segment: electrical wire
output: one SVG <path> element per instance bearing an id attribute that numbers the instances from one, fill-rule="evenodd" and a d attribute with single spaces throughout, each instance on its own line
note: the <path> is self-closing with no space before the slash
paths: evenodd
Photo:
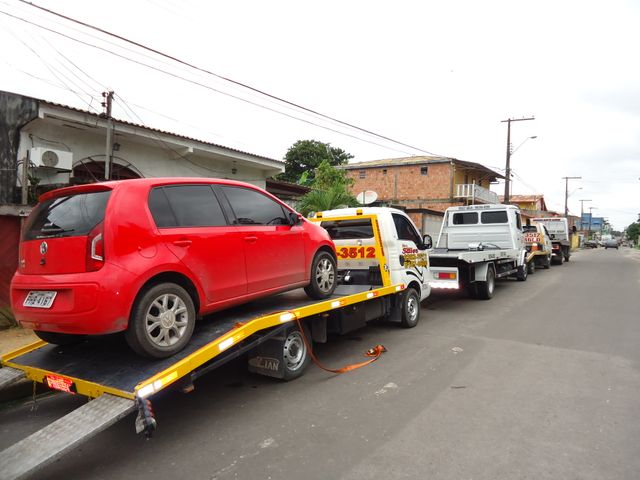
<path id="1" fill-rule="evenodd" d="M 179 75 L 139 61 L 130 58 L 104 48 L 69 36 L 65 34 L 8 13 L 0 10 L 0 13 L 61 36 L 90 47 L 95 48 L 123 59 L 157 71 L 178 79 L 197 85 L 201 87 L 252 105 L 278 114 L 299 121 L 342 135 L 353 138 L 360 141 L 378 146 L 382 148 L 403 153 L 410 156 L 411 153 L 391 147 L 344 132 L 325 126 L 316 123 L 257 103 L 241 97 L 228 93 L 194 80 L 188 79 Z M 83 100 L 84 104 L 88 102 Z"/>
<path id="2" fill-rule="evenodd" d="M 178 63 L 254 92 L 322 118 L 359 131 L 390 142 L 394 144 L 399 145 L 430 155 L 438 155 L 425 149 L 419 148 L 377 133 L 338 119 L 271 94 L 259 89 L 246 84 L 197 66 L 178 58 L 111 32 L 43 7 L 25 0 L 17 0 L 22 3 L 77 24 L 133 45 L 150 52 Z M 361 138 L 346 134 L 343 132 L 338 132 L 328 127 L 324 127 L 302 119 L 268 108 L 223 92 L 218 92 L 272 111 L 287 116 L 292 117 L 300 121 L 304 121 L 320 128 L 324 128 L 337 133 L 349 136 L 358 140 L 365 141 Z M 382 148 L 390 148 L 383 145 L 380 145 L 373 142 L 369 142 L 381 147 Z M 16 17 L 25 22 L 27 20 Z M 402 150 L 394 150 L 402 152 Z"/>
<path id="3" fill-rule="evenodd" d="M 85 104 L 87 105 L 90 110 L 93 108 L 91 102 L 89 102 L 69 86 L 65 81 L 69 82 L 82 91 L 86 95 L 93 97 L 76 84 L 60 71 L 51 65 L 38 53 L 33 48 L 20 38 L 9 28 L 9 33 L 26 48 L 34 54 L 49 71 L 60 83 L 60 86 L 73 93 Z"/>

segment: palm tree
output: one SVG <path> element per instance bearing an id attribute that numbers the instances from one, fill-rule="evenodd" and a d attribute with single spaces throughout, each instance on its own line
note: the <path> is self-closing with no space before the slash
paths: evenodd
<path id="1" fill-rule="evenodd" d="M 301 198 L 298 204 L 298 210 L 305 216 L 312 212 L 316 212 L 344 207 L 350 207 L 357 206 L 357 202 L 354 196 L 347 192 L 343 184 L 335 184 L 326 189 L 313 189 Z"/>

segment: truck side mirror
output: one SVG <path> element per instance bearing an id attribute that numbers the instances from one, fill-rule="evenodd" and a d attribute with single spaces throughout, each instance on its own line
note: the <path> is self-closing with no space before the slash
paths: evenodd
<path id="1" fill-rule="evenodd" d="M 430 235 L 426 234 L 423 237 L 423 249 L 431 249 L 433 244 L 432 238 Z"/>

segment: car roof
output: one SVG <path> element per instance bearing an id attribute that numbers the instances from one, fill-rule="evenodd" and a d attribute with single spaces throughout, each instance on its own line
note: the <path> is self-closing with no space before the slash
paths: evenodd
<path id="1" fill-rule="evenodd" d="M 56 197 L 75 194 L 114 190 L 120 188 L 146 189 L 151 187 L 175 184 L 216 184 L 240 186 L 256 189 L 260 188 L 249 183 L 228 179 L 213 178 L 203 177 L 155 177 L 151 178 L 142 178 L 101 182 L 89 184 L 66 187 L 50 191 L 45 193 L 38 198 L 40 202 Z"/>

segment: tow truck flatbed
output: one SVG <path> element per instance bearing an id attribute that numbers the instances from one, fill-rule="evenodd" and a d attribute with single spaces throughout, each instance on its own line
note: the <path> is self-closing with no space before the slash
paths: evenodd
<path id="1" fill-rule="evenodd" d="M 144 387 L 158 380 L 166 379 L 160 386 L 165 387 L 189 374 L 189 380 L 198 376 L 198 367 L 209 367 L 208 362 L 215 361 L 217 366 L 241 354 L 277 332 L 277 328 L 300 318 L 366 300 L 368 292 L 375 292 L 375 296 L 397 292 L 396 286 L 378 288 L 362 285 L 340 285 L 329 299 L 320 302 L 311 299 L 300 289 L 265 298 L 245 305 L 213 314 L 198 322 L 192 338 L 186 348 L 172 357 L 159 360 L 140 357 L 130 350 L 118 336 L 96 337 L 76 345 L 60 346 L 40 341 L 1 357 L 4 366 L 23 371 L 29 379 L 47 384 L 46 377 L 53 375 L 73 380 L 73 393 L 80 393 L 93 398 L 105 393 L 132 399 L 142 389 L 142 395 L 146 397 Z M 153 394 L 161 388 L 153 388 Z M 239 348 L 228 348 L 233 345 Z"/>

